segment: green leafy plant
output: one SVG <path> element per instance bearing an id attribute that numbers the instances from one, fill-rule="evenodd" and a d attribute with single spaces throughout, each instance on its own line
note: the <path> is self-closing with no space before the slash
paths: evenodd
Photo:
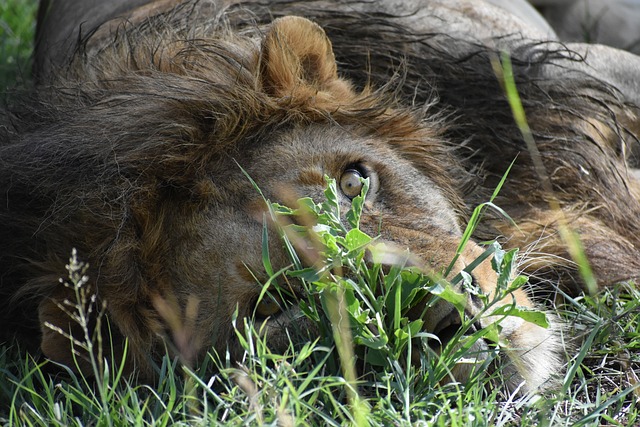
<path id="1" fill-rule="evenodd" d="M 354 382 L 357 364 L 362 372 L 375 372 L 379 375 L 370 380 L 377 384 L 391 372 L 402 377 L 396 383 L 408 385 L 427 380 L 429 387 L 421 387 L 425 393 L 432 392 L 429 388 L 450 380 L 451 369 L 464 358 L 466 363 L 477 358 L 479 368 L 484 371 L 498 353 L 493 349 L 487 355 L 467 354 L 478 339 L 487 339 L 500 345 L 498 321 L 483 330 L 470 332 L 479 319 L 490 315 L 501 319 L 507 316 L 517 316 L 542 326 L 548 326 L 544 313 L 507 304 L 496 308 L 496 303 L 509 293 L 525 284 L 526 277 L 513 277 L 517 255 L 516 251 L 505 252 L 495 243 L 491 244 L 478 262 L 493 254 L 492 263 L 498 275 L 498 293 L 489 297 L 472 286 L 468 270 L 458 274 L 451 284 L 443 277 L 406 264 L 412 255 L 378 241 L 358 229 L 369 182 L 364 179 L 362 195 L 354 198 L 343 220 L 335 181 L 326 177 L 325 201 L 318 203 L 309 198 L 299 199 L 296 209 L 272 203 L 272 214 L 275 221 L 283 225 L 282 234 L 293 261 L 293 268 L 286 272 L 286 276 L 302 280 L 311 299 L 300 302 L 303 312 L 318 325 L 322 344 L 328 347 L 336 345 L 345 376 Z M 429 344 L 439 339 L 423 330 L 425 313 L 439 299 L 444 299 L 457 308 L 463 321 L 460 329 L 438 355 Z M 466 296 L 461 291 L 474 293 L 486 306 L 477 316 L 468 319 L 465 315 Z M 315 248 L 313 267 L 302 268 L 295 247 Z M 282 220 L 281 216 L 304 219 L 305 227 Z"/>

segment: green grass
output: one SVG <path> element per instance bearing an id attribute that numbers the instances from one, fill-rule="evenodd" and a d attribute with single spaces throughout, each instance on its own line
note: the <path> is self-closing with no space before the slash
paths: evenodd
<path id="1" fill-rule="evenodd" d="M 18 82 L 29 78 L 31 63 L 30 59 L 35 28 L 35 16 L 37 5 L 37 0 L 4 0 L 0 5 L 0 93 L 4 92 Z"/>
<path id="2" fill-rule="evenodd" d="M 15 346 L 0 347 L 0 425 L 56 426 L 81 425 L 117 426 L 132 425 L 348 425 L 521 426 L 548 425 L 557 426 L 640 425 L 640 379 L 640 293 L 635 286 L 620 286 L 597 295 L 565 300 L 556 310 L 568 324 L 567 373 L 559 390 L 540 396 L 512 399 L 495 386 L 502 381 L 499 372 L 491 373 L 481 368 L 466 387 L 456 383 L 440 384 L 453 364 L 464 355 L 451 345 L 440 357 L 430 350 L 416 320 L 408 318 L 407 311 L 426 289 L 437 294 L 433 280 L 412 269 L 392 268 L 383 272 L 379 265 L 363 262 L 364 247 L 372 242 L 371 237 L 350 229 L 356 225 L 360 200 L 356 199 L 350 225 L 336 220 L 333 190 L 329 190 L 324 205 L 303 201 L 307 213 L 327 227 L 312 238 L 321 243 L 325 269 L 308 270 L 297 264 L 292 231 L 276 237 L 265 232 L 265 239 L 284 238 L 291 249 L 292 265 L 286 274 L 275 272 L 262 297 L 278 292 L 275 283 L 293 277 L 304 279 L 309 292 L 318 296 L 317 302 L 305 306 L 306 315 L 315 321 L 319 331 L 317 340 L 290 348 L 285 354 L 274 354 L 250 320 L 236 319 L 238 326 L 245 325 L 244 332 L 236 332 L 247 352 L 241 364 L 231 363 L 225 354 L 212 353 L 196 371 L 166 357 L 159 368 L 159 383 L 153 387 L 134 383 L 121 375 L 119 367 L 93 360 L 93 381 L 69 371 L 52 377 L 45 372 L 49 362 L 35 361 Z M 3 88 L 15 84 L 28 68 L 34 1 L 11 0 L 0 5 L 0 82 Z M 81 262 L 71 260 L 69 283 L 77 289 L 82 300 Z M 421 349 L 419 364 L 406 363 L 414 346 Z M 456 303 L 456 295 L 440 289 L 440 297 Z M 272 209 L 282 215 L 292 214 L 287 208 L 275 204 Z M 267 272 L 271 268 L 265 243 L 263 261 Z M 403 292 L 412 298 L 395 298 Z M 460 340 L 479 339 L 473 334 Z M 377 326 L 372 334 L 371 321 Z"/>

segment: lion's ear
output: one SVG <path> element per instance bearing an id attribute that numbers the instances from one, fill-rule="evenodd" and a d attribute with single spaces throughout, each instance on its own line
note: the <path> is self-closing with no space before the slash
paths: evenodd
<path id="1" fill-rule="evenodd" d="M 337 66 L 330 41 L 321 27 L 305 18 L 290 16 L 274 20 L 263 42 L 261 62 L 261 80 L 264 91 L 270 95 L 279 98 L 288 98 L 305 102 L 312 98 L 326 98 L 341 99 L 350 98 L 353 93 L 348 83 L 338 78 L 337 71 Z"/>

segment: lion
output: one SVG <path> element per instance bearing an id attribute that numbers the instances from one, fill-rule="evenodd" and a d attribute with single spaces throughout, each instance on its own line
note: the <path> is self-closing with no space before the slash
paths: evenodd
<path id="1" fill-rule="evenodd" d="M 259 301 L 260 280 L 267 280 L 261 256 L 265 206 L 249 175 L 267 199 L 290 205 L 293 195 L 322 200 L 326 176 L 336 179 L 345 210 L 361 188 L 361 178 L 369 178 L 370 188 L 361 222 L 362 231 L 413 253 L 435 272 L 442 272 L 455 258 L 450 277 L 469 267 L 484 251 L 480 242 L 499 237 L 505 247 L 521 248 L 525 254 L 520 269 L 530 276 L 530 292 L 557 290 L 573 295 L 583 291 L 589 279 L 579 274 L 563 235 L 564 225 L 577 232 L 599 287 L 637 278 L 640 271 L 638 183 L 633 173 L 638 133 L 638 91 L 633 92 L 632 73 L 635 56 L 608 48 L 560 45 L 529 23 L 489 3 L 467 0 L 394 2 L 250 1 L 143 0 L 104 3 L 100 1 L 41 2 L 36 43 L 34 93 L 5 114 L 0 152 L 1 296 L 4 339 L 16 335 L 21 342 L 40 348 L 45 357 L 72 367 L 75 362 L 68 338 L 58 330 L 79 333 L 59 304 L 73 295 L 58 282 L 73 248 L 89 266 L 87 273 L 98 305 L 104 306 L 115 354 L 128 342 L 127 364 L 143 380 L 153 378 L 153 365 L 165 353 L 165 342 L 171 335 L 165 308 L 173 307 L 195 325 L 188 342 L 196 360 L 210 347 L 237 355 L 240 347 L 231 325 L 232 316 L 256 318 L 268 324 L 268 342 L 276 349 L 285 345 L 293 322 L 304 329 L 296 302 L 284 310 Z M 562 371 L 562 324 L 551 314 L 548 329 L 513 317 L 502 322 L 501 339 L 510 344 L 509 386 L 532 392 L 553 387 L 555 374 Z M 501 52 L 507 52 L 539 156 L 531 154 L 495 71 Z M 456 254 L 471 209 L 488 199 L 513 162 L 508 177 L 494 203 L 510 216 L 488 215 L 456 259 Z M 453 305 L 441 300 L 424 315 L 425 331 L 441 337 L 460 320 Z M 470 271 L 473 284 L 490 296 L 496 292 L 496 275 L 487 259 Z M 499 303 L 533 308 L 538 305 L 527 290 L 518 289 Z M 290 264 L 282 243 L 272 238 L 268 244 L 274 270 Z M 470 316 L 480 309 L 471 294 L 466 302 Z M 304 301 L 304 288 L 292 281 L 293 294 Z M 627 65 L 610 70 L 611 58 L 624 58 Z M 467 374 L 463 366 L 454 373 L 461 382 Z"/>

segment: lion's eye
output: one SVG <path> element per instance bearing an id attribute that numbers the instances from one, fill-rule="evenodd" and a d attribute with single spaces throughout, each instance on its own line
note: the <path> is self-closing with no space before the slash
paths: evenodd
<path id="1" fill-rule="evenodd" d="M 359 170 L 352 168 L 348 168 L 350 169 L 345 170 L 340 179 L 340 187 L 342 191 L 347 197 L 351 199 L 361 194 L 363 184 L 361 180 L 363 177 Z"/>
<path id="2" fill-rule="evenodd" d="M 269 295 L 265 295 L 258 303 L 255 310 L 256 315 L 262 318 L 268 317 L 278 313 L 282 310 L 282 301 L 277 295 L 273 296 Z"/>

